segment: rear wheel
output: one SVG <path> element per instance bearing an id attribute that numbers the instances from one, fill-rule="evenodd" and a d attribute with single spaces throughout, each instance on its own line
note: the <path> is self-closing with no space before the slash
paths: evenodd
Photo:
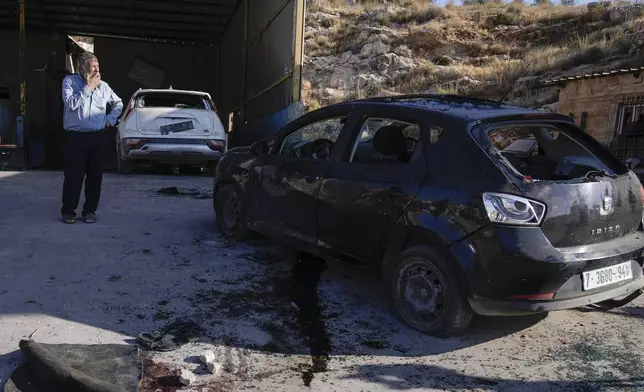
<path id="1" fill-rule="evenodd" d="M 246 219 L 246 213 L 245 200 L 241 191 L 235 184 L 228 184 L 222 186 L 216 193 L 213 201 L 217 224 L 219 230 L 222 235 L 243 241 L 249 238 L 249 230 Z"/>
<path id="2" fill-rule="evenodd" d="M 124 160 L 122 157 L 122 151 L 121 146 L 119 141 L 118 140 L 116 144 L 117 164 L 117 172 L 120 174 L 131 174 L 133 170 L 133 167 L 132 162 Z"/>
<path id="3" fill-rule="evenodd" d="M 389 279 L 392 299 L 397 316 L 405 323 L 416 330 L 434 336 L 445 337 L 457 335 L 465 330 L 470 324 L 473 314 L 472 310 L 463 291 L 448 267 L 449 260 L 440 252 L 428 247 L 421 246 L 409 249 L 401 254 L 393 266 Z"/>

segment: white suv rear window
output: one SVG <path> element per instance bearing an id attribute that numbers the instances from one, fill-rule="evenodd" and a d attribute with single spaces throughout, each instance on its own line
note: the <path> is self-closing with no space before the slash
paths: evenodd
<path id="1" fill-rule="evenodd" d="M 211 106 L 206 97 L 190 94 L 166 93 L 150 93 L 141 95 L 137 99 L 137 107 L 142 108 L 158 107 L 171 108 L 198 109 L 212 110 Z"/>

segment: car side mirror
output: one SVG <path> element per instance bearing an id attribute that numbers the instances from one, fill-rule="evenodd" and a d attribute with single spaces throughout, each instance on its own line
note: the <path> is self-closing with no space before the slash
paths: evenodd
<path id="1" fill-rule="evenodd" d="M 268 143 L 265 141 L 261 140 L 254 142 L 251 146 L 251 152 L 256 156 L 264 156 L 268 154 L 269 150 Z"/>

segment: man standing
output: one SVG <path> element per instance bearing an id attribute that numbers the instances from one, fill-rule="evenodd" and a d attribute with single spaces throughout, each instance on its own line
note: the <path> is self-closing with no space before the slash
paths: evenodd
<path id="1" fill-rule="evenodd" d="M 64 160 L 65 167 L 61 215 L 66 224 L 74 224 L 83 181 L 85 184 L 85 201 L 82 211 L 83 221 L 93 224 L 96 220 L 96 212 L 100 197 L 104 161 L 107 145 L 105 129 L 115 124 L 123 108 L 122 101 L 105 82 L 101 81 L 98 59 L 93 53 L 85 52 L 78 59 L 78 74 L 65 77 L 62 84 L 62 94 L 64 105 L 64 123 L 65 135 Z M 111 111 L 107 113 L 107 104 L 111 105 Z"/>

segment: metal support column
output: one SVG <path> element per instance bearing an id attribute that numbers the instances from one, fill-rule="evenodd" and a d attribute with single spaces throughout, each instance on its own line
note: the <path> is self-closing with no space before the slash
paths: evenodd
<path id="1" fill-rule="evenodd" d="M 293 97 L 292 98 L 294 103 L 301 100 L 301 95 L 302 85 L 301 80 L 302 74 L 303 52 L 304 31 L 305 21 L 305 7 L 306 5 L 305 0 L 295 0 L 295 18 L 294 51 L 294 64 L 292 80 L 293 85 L 292 88 Z"/>
<path id="2" fill-rule="evenodd" d="M 245 122 L 245 106 L 246 100 L 247 78 L 247 50 L 249 42 L 249 0 L 243 0 L 243 29 L 244 39 L 242 61 L 242 70 L 243 74 L 242 81 L 242 92 L 240 106 L 240 111 L 241 123 L 244 124 Z"/>
<path id="3" fill-rule="evenodd" d="M 16 144 L 22 148 L 24 145 L 24 130 L 26 114 L 26 85 L 25 81 L 26 75 L 26 66 L 25 53 L 26 49 L 25 34 L 25 0 L 19 0 L 19 84 L 20 91 L 19 100 L 19 114 L 17 118 L 16 139 Z"/>

